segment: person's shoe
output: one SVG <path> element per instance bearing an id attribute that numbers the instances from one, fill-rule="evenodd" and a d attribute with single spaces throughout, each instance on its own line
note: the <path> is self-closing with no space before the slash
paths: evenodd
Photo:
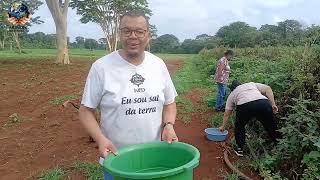
<path id="1" fill-rule="evenodd" d="M 215 109 L 216 112 L 224 112 L 226 110 L 223 108 L 221 109 Z"/>
<path id="2" fill-rule="evenodd" d="M 243 150 L 240 148 L 234 148 L 234 150 L 235 154 L 239 157 L 243 157 L 244 155 L 243 154 Z"/>

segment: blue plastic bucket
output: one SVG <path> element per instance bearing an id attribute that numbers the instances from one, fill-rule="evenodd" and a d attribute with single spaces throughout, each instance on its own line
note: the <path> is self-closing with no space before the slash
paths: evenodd
<path id="1" fill-rule="evenodd" d="M 217 128 L 206 128 L 205 130 L 206 136 L 209 140 L 213 141 L 222 142 L 220 141 L 225 141 L 226 138 L 228 134 L 228 131 L 226 130 L 223 132 L 222 132 Z"/>

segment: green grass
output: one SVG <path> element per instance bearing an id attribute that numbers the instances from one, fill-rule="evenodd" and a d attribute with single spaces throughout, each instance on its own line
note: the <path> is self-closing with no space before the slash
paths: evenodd
<path id="1" fill-rule="evenodd" d="M 195 88 L 201 89 L 204 94 L 211 94 L 212 90 L 211 89 L 212 83 L 209 78 L 206 71 L 199 64 L 200 60 L 201 61 L 197 55 L 179 55 L 184 59 L 184 63 L 182 68 L 180 68 L 173 78 L 174 84 L 179 95 L 176 100 L 178 107 L 178 115 L 182 117 L 182 121 L 187 124 L 191 122 L 191 113 L 196 112 L 203 112 L 207 110 L 207 105 L 196 107 L 193 104 L 191 100 L 186 98 L 185 95 Z M 202 100 L 206 101 L 207 97 Z"/>
<path id="2" fill-rule="evenodd" d="M 190 113 L 194 112 L 194 107 L 192 101 L 184 97 L 180 96 L 179 95 L 176 99 L 177 107 L 178 105 L 177 112 L 178 116 L 181 116 L 181 120 L 186 124 L 189 124 L 192 120 Z"/>
<path id="3" fill-rule="evenodd" d="M 62 180 L 65 175 L 65 173 L 64 169 L 61 168 L 61 167 L 57 167 L 51 170 L 46 171 L 41 174 L 39 180 Z"/>
<path id="4" fill-rule="evenodd" d="M 20 59 L 18 60 L 33 59 L 41 60 L 46 59 L 54 59 L 54 58 L 56 54 L 56 49 L 23 49 L 23 53 L 19 53 L 15 51 L 5 50 L 0 51 L 0 60 L 5 60 L 16 59 L 14 60 Z M 69 53 L 71 59 L 86 58 L 92 60 L 94 60 L 107 54 L 105 50 L 92 50 L 92 51 L 88 49 L 71 49 L 70 48 Z"/>
<path id="5" fill-rule="evenodd" d="M 55 106 L 62 105 L 65 101 L 70 100 L 75 100 L 79 98 L 79 96 L 77 95 L 67 95 L 63 96 L 57 97 L 49 101 L 49 104 Z"/>
<path id="6" fill-rule="evenodd" d="M 228 180 L 239 180 L 240 179 L 238 175 L 234 173 L 226 175 L 227 176 L 223 179 Z"/>
<path id="7" fill-rule="evenodd" d="M 202 61 L 198 59 L 198 56 L 192 55 L 188 55 L 182 68 L 176 73 L 173 79 L 176 88 L 178 93 L 180 94 L 184 94 L 190 91 L 191 89 L 196 88 L 203 88 L 207 89 L 213 83 L 211 83 L 209 78 L 206 73 L 208 72 L 202 70 L 201 67 L 197 66 L 197 61 Z"/>
<path id="8" fill-rule="evenodd" d="M 14 113 L 12 114 L 8 117 L 8 121 L 2 126 L 2 128 L 6 128 L 11 127 L 22 122 L 24 120 L 18 113 Z"/>
<path id="9" fill-rule="evenodd" d="M 1 50 L 0 53 L 0 60 L 8 60 L 12 59 L 16 60 L 35 59 L 39 60 L 48 59 L 54 59 L 56 54 L 57 49 L 23 49 L 23 51 L 20 55 L 16 50 Z M 72 59 L 84 59 L 95 60 L 107 54 L 106 50 L 99 50 L 79 49 L 69 49 L 69 54 L 72 62 Z M 193 55 L 185 54 L 156 54 L 156 55 L 165 60 L 183 60 Z"/>
<path id="10" fill-rule="evenodd" d="M 221 114 L 217 114 L 210 119 L 209 120 L 210 125 L 214 127 L 218 127 L 222 125 L 223 121 L 223 115 Z"/>
<path id="11" fill-rule="evenodd" d="M 103 178 L 103 172 L 102 168 L 99 164 L 95 163 L 89 163 L 77 162 L 76 164 L 75 162 L 74 168 L 79 171 L 85 176 L 87 180 L 102 180 Z"/>
<path id="12" fill-rule="evenodd" d="M 193 56 L 195 55 L 189 54 L 154 54 L 157 56 L 163 59 L 164 60 L 184 60 L 188 59 Z"/>

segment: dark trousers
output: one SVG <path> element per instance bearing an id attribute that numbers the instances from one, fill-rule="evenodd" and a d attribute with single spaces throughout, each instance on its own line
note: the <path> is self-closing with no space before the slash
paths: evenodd
<path id="1" fill-rule="evenodd" d="M 255 118 L 260 121 L 264 128 L 266 130 L 270 137 L 272 141 L 276 142 L 276 139 L 280 138 L 280 134 L 277 130 L 277 125 L 273 115 L 273 112 L 272 107 L 268 99 L 261 99 L 259 100 L 253 101 L 240 105 L 237 106 L 236 111 L 235 132 L 235 137 L 238 148 L 242 148 L 245 144 L 245 136 L 246 132 L 245 130 L 245 126 L 251 119 Z"/>

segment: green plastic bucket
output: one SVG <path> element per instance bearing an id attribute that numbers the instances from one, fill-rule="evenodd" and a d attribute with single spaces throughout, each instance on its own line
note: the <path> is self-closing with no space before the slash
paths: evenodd
<path id="1" fill-rule="evenodd" d="M 161 180 L 193 180 L 193 169 L 199 165 L 200 154 L 198 149 L 188 144 L 183 143 L 179 142 L 174 142 L 170 144 L 166 142 L 153 142 L 150 143 L 135 145 L 120 149 L 117 156 L 109 155 L 103 164 L 104 170 L 108 172 L 113 176 L 114 180 L 148 179 Z"/>

